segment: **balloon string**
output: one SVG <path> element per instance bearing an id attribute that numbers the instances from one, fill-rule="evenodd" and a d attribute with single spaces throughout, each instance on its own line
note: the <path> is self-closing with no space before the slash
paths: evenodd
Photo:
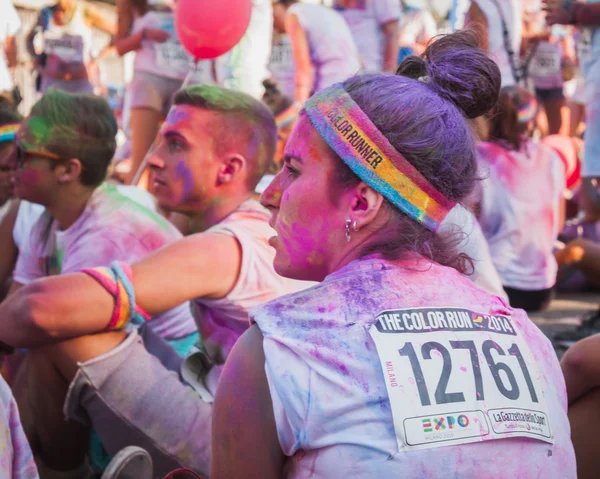
<path id="1" fill-rule="evenodd" d="M 194 61 L 194 65 L 192 69 L 190 69 L 183 82 L 181 88 L 186 88 L 184 87 L 190 86 L 189 85 L 193 78 L 195 73 L 197 72 L 198 65 L 199 63 L 199 59 L 195 59 Z"/>

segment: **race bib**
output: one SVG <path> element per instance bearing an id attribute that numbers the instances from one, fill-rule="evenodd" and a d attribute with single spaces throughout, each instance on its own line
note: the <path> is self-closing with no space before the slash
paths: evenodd
<path id="1" fill-rule="evenodd" d="M 270 60 L 270 69 L 274 68 L 280 70 L 286 69 L 286 70 L 294 68 L 294 63 L 291 42 L 288 36 L 286 35 L 273 42 Z"/>
<path id="2" fill-rule="evenodd" d="M 186 73 L 189 71 L 192 65 L 192 60 L 190 55 L 188 54 L 180 43 L 176 41 L 169 40 L 162 43 L 155 43 L 156 53 L 156 63 L 161 68 L 171 72 Z"/>
<path id="3" fill-rule="evenodd" d="M 527 437 L 550 443 L 554 443 L 540 373 L 526 343 L 508 316 L 479 314 L 465 309 L 449 308 L 421 308 L 383 311 L 368 330 L 376 345 L 387 387 L 399 451 L 432 448 L 514 437 Z"/>
<path id="4" fill-rule="evenodd" d="M 534 80 L 535 86 L 539 88 L 551 88 L 560 87 L 562 84 L 561 61 L 561 53 L 558 45 L 547 42 L 541 42 L 538 47 L 531 61 L 530 69 L 530 73 Z"/>
<path id="5" fill-rule="evenodd" d="M 59 37 L 54 37 L 47 36 L 44 41 L 44 52 L 49 55 L 54 55 L 58 57 L 63 61 L 69 63 L 82 63 L 84 60 L 83 56 L 84 46 L 84 42 L 82 36 L 78 35 L 71 35 L 65 34 Z"/>

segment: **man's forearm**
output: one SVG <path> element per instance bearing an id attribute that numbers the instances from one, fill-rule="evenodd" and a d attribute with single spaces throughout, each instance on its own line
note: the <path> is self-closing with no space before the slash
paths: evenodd
<path id="1" fill-rule="evenodd" d="M 571 5 L 571 23 L 575 25 L 590 26 L 600 25 L 600 3 L 588 4 L 576 2 Z"/>
<path id="2" fill-rule="evenodd" d="M 40 279 L 22 287 L 0 304 L 0 341 L 14 347 L 34 347 L 101 331 L 107 326 L 114 304 L 113 298 L 93 279 L 84 274 L 70 274 Z"/>
<path id="3" fill-rule="evenodd" d="M 398 21 L 394 21 L 384 26 L 384 48 L 383 67 L 384 71 L 393 73 L 396 71 L 399 51 L 399 38 L 400 34 Z"/>

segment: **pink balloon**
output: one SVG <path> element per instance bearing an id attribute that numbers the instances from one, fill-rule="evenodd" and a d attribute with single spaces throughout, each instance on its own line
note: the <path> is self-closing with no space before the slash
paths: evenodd
<path id="1" fill-rule="evenodd" d="M 177 0 L 175 15 L 175 24 L 178 37 L 181 44 L 195 60 L 213 59 L 229 51 L 240 41 L 247 29 L 250 21 L 252 6 L 251 0 Z"/>

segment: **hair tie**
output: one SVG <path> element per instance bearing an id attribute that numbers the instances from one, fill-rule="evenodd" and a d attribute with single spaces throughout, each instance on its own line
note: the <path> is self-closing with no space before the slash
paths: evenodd
<path id="1" fill-rule="evenodd" d="M 150 315 L 141 308 L 135 304 L 135 293 L 132 281 L 132 273 L 131 268 L 128 263 L 115 261 L 108 267 L 104 267 L 88 268 L 81 271 L 96 280 L 115 300 L 115 304 L 110 321 L 104 331 L 118 330 L 122 329 L 130 322 L 137 326 L 142 324 L 150 319 Z"/>

